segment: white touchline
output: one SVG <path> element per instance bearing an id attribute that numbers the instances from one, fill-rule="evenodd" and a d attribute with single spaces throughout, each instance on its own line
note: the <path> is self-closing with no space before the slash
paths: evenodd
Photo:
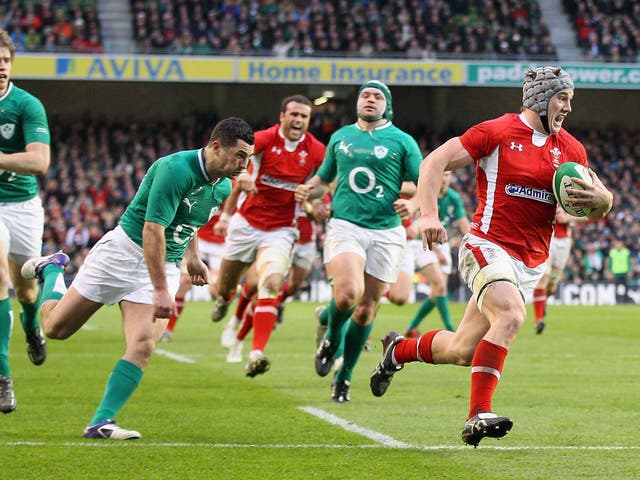
<path id="1" fill-rule="evenodd" d="M 192 364 L 196 363 L 196 361 L 188 357 L 170 352 L 162 349 L 156 349 L 155 352 L 156 353 L 160 355 L 164 356 L 170 359 L 178 361 L 178 362 Z"/>
<path id="2" fill-rule="evenodd" d="M 348 431 L 356 433 L 385 446 L 393 448 L 417 448 L 413 445 L 409 444 L 397 440 L 387 435 L 361 427 L 352 422 L 340 418 L 322 410 L 311 407 L 298 407 L 299 409 L 317 417 L 330 423 L 339 426 Z"/>
<path id="3" fill-rule="evenodd" d="M 74 447 L 115 448 L 137 448 L 160 447 L 174 448 L 178 447 L 189 448 L 193 447 L 216 448 L 240 448 L 289 449 L 315 449 L 319 448 L 330 449 L 372 449 L 387 448 L 387 445 L 379 444 L 356 445 L 320 444 L 256 444 L 252 443 L 240 444 L 227 443 L 177 442 L 165 442 L 161 443 L 153 442 L 148 443 L 142 440 L 136 440 L 136 442 L 110 442 L 96 441 L 74 442 L 48 442 L 16 441 L 0 442 L 0 446 L 29 446 L 34 447 L 51 446 Z M 507 451 L 613 451 L 640 450 L 640 446 L 560 446 L 516 446 L 506 447 L 483 445 L 481 449 Z M 409 445 L 408 447 L 426 451 L 475 451 L 467 445 L 454 446 L 450 445 L 414 446 Z"/>

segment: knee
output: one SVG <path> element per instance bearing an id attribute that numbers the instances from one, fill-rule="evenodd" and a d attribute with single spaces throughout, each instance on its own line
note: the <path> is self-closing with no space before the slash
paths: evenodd
<path id="1" fill-rule="evenodd" d="M 34 285 L 26 288 L 16 288 L 16 295 L 20 303 L 27 304 L 32 304 L 36 303 L 38 296 L 38 287 L 34 282 Z"/>
<path id="2" fill-rule="evenodd" d="M 390 291 L 388 295 L 389 301 L 395 305 L 400 306 L 402 306 L 406 304 L 408 300 L 409 296 L 409 294 L 399 294 L 395 292 Z"/>
<path id="3" fill-rule="evenodd" d="M 136 341 L 130 354 L 126 356 L 133 358 L 132 362 L 138 366 L 142 369 L 146 367 L 156 347 L 156 343 L 153 338 L 147 338 Z"/>
<path id="4" fill-rule="evenodd" d="M 335 292 L 334 297 L 334 301 L 336 305 L 339 310 L 344 311 L 350 309 L 356 303 L 357 295 L 356 291 L 350 288 L 346 288 Z"/>
<path id="5" fill-rule="evenodd" d="M 258 288 L 259 298 L 274 298 L 278 296 L 280 288 L 282 283 L 282 277 L 279 275 L 271 275 L 265 279 Z"/>
<path id="6" fill-rule="evenodd" d="M 366 325 L 370 323 L 373 319 L 375 315 L 375 307 L 371 305 L 358 305 L 355 310 L 352 316 L 353 320 L 360 325 Z"/>
<path id="7" fill-rule="evenodd" d="M 446 286 L 444 282 L 440 281 L 439 282 L 435 282 L 430 285 L 431 289 L 431 295 L 434 297 L 441 297 L 446 295 Z"/>
<path id="8" fill-rule="evenodd" d="M 525 323 L 526 312 L 520 305 L 510 304 L 509 305 L 505 305 L 497 312 L 493 323 L 492 328 L 498 328 L 505 339 L 512 341 Z"/>

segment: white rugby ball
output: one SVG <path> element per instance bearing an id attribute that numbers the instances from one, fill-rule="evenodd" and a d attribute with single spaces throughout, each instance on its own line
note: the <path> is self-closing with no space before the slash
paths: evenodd
<path id="1" fill-rule="evenodd" d="M 571 215 L 578 217 L 582 217 L 586 216 L 591 212 L 592 208 L 573 205 L 572 196 L 567 193 L 566 188 L 583 189 L 583 187 L 573 181 L 574 178 L 579 178 L 590 184 L 593 182 L 591 177 L 587 168 L 582 165 L 575 162 L 567 162 L 560 165 L 556 170 L 553 177 L 553 192 L 556 200 L 565 211 Z"/>

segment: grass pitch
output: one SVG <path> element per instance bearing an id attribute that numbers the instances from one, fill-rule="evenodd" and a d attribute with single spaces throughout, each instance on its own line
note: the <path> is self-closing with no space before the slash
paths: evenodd
<path id="1" fill-rule="evenodd" d="M 227 364 L 219 340 L 224 323 L 210 323 L 210 303 L 188 302 L 171 343 L 161 343 L 137 391 L 116 419 L 121 426 L 141 431 L 143 439 L 129 442 L 90 441 L 81 437 L 102 395 L 106 379 L 123 350 L 119 310 L 105 307 L 79 332 L 67 341 L 49 341 L 49 357 L 44 365 L 34 368 L 27 358 L 21 326 L 16 320 L 10 354 L 18 405 L 16 412 L 0 417 L 0 478 L 5 479 L 295 479 L 341 480 L 350 479 L 640 479 L 640 444 L 638 404 L 640 315 L 638 306 L 596 307 L 550 306 L 546 331 L 540 337 L 533 333 L 532 315 L 512 347 L 492 406 L 500 414 L 514 418 L 514 428 L 503 440 L 485 439 L 476 450 L 463 445 L 459 436 L 468 410 L 469 368 L 409 364 L 396 377 L 384 398 L 372 397 L 367 380 L 381 353 L 379 338 L 390 329 L 403 330 L 418 306 L 382 306 L 373 330 L 373 352 L 363 352 L 353 378 L 350 404 L 336 404 L 330 401 L 331 377 L 319 378 L 314 371 L 315 304 L 292 302 L 286 305 L 284 323 L 274 332 L 266 353 L 272 359 L 271 371 L 252 379 L 244 377 L 244 364 Z M 435 311 L 422 324 L 422 331 L 442 326 Z M 464 305 L 453 304 L 453 318 L 460 318 Z"/>

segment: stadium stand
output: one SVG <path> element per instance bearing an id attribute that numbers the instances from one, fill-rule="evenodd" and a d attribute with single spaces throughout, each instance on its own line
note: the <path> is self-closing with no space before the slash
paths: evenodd
<path id="1" fill-rule="evenodd" d="M 8 31 L 19 52 L 56 52 L 97 53 L 102 52 L 102 41 L 99 21 L 94 0 L 43 0 L 33 1 L 22 0 L 10 2 L 0 2 L 0 27 Z"/>
<path id="2" fill-rule="evenodd" d="M 602 0 L 593 2 L 581 0 L 563 0 L 563 7 L 572 20 L 575 29 L 577 42 L 583 52 L 584 59 L 611 62 L 637 62 L 640 44 L 640 2 L 628 0 Z"/>
<path id="3" fill-rule="evenodd" d="M 548 29 L 542 18 L 537 0 L 450 1 L 398 0 L 391 2 L 345 0 L 298 2 L 292 0 L 256 2 L 240 0 L 234 2 L 209 0 L 166 2 L 132 0 L 134 35 L 139 51 L 149 53 L 274 55 L 279 57 L 330 56 L 360 56 L 426 58 L 444 58 L 527 59 L 556 60 L 556 51 L 551 42 Z"/>

